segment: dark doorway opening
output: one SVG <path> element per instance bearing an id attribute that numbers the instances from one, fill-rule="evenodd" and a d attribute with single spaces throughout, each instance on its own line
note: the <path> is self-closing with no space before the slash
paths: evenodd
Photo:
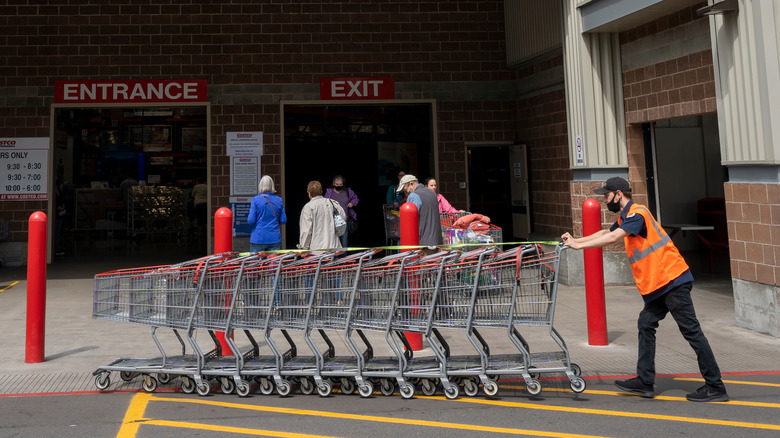
<path id="1" fill-rule="evenodd" d="M 317 180 L 326 188 L 330 187 L 334 175 L 342 175 L 346 180 L 346 185 L 356 193 L 361 201 L 355 209 L 359 223 L 359 230 L 349 237 L 349 247 L 385 245 L 385 234 L 382 210 L 389 184 L 396 184 L 398 169 L 415 175 L 421 180 L 434 175 L 433 114 L 431 103 L 397 103 L 399 104 L 325 105 L 284 105 L 284 111 L 285 207 L 288 217 L 286 229 L 286 247 L 293 249 L 298 242 L 300 211 L 308 200 L 306 188 L 308 181 Z"/>
<path id="2" fill-rule="evenodd" d="M 511 145 L 502 145 L 500 146 L 477 146 L 468 148 L 469 202 L 469 208 L 471 212 L 485 215 L 489 217 L 492 224 L 502 228 L 502 237 L 504 241 L 510 241 L 514 238 L 511 191 L 510 192 L 512 174 L 510 154 Z"/>

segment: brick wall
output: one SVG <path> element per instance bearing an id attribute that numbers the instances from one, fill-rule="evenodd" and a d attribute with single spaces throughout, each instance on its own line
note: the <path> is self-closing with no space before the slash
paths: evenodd
<path id="1" fill-rule="evenodd" d="M 725 195 L 732 277 L 747 281 L 776 286 L 780 285 L 780 185 L 775 184 L 741 183 L 725 183 Z"/>
<path id="2" fill-rule="evenodd" d="M 0 48 L 0 136 L 48 136 L 54 80 L 203 78 L 208 81 L 211 106 L 212 184 L 214 206 L 227 205 L 229 165 L 224 153 L 225 131 L 263 130 L 265 154 L 262 160 L 262 172 L 278 179 L 281 173 L 279 99 L 318 99 L 318 78 L 340 76 L 391 76 L 396 80 L 397 98 L 436 98 L 440 104 L 440 165 L 443 193 L 455 203 L 465 203 L 465 193 L 452 184 L 465 179 L 462 151 L 464 141 L 514 139 L 516 117 L 512 94 L 494 87 L 479 95 L 469 94 L 480 83 L 512 83 L 517 73 L 506 69 L 503 0 L 421 1 L 390 0 L 386 1 L 231 2 L 150 0 L 141 4 L 88 3 L 65 0 L 47 5 L 9 4 L 0 5 L 0 22 L 4 30 Z M 4 202 L 2 215 L 14 215 L 11 239 L 24 241 L 22 219 L 37 209 L 45 209 L 46 203 Z"/>

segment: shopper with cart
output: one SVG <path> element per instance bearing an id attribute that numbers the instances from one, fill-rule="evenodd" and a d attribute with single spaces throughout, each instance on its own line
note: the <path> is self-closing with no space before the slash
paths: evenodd
<path id="1" fill-rule="evenodd" d="M 430 177 L 425 180 L 425 186 L 431 190 L 436 193 L 439 211 L 440 214 L 450 213 L 454 214 L 463 213 L 466 211 L 456 209 L 450 204 L 442 194 L 437 192 L 437 182 L 435 178 Z"/>
<path id="2" fill-rule="evenodd" d="M 729 400 L 715 357 L 697 319 L 690 294 L 693 278 L 688 266 L 668 235 L 645 206 L 633 202 L 631 189 L 627 181 L 619 176 L 607 180 L 602 188 L 593 191 L 602 196 L 610 212 L 620 213 L 618 219 L 609 229 L 576 239 L 568 232 L 562 235 L 563 244 L 575 249 L 600 248 L 623 240 L 637 286 L 643 297 L 645 305 L 638 318 L 638 348 L 637 377 L 626 380 L 616 380 L 615 385 L 622 390 L 650 398 L 654 396 L 656 330 L 661 320 L 671 313 L 680 331 L 696 353 L 700 371 L 706 383 L 696 391 L 686 395 L 687 400 L 704 402 Z"/>
<path id="3" fill-rule="evenodd" d="M 419 216 L 419 245 L 431 247 L 425 251 L 431 253 L 438 251 L 438 248 L 432 248 L 443 244 L 440 216 L 438 209 L 438 204 L 435 193 L 426 187 L 418 183 L 418 179 L 413 175 L 406 174 L 400 181 L 397 191 L 399 193 L 406 193 L 407 197 L 407 202 L 411 202 L 417 207 Z"/>
<path id="4" fill-rule="evenodd" d="M 286 224 L 287 218 L 281 198 L 275 194 L 274 182 L 270 176 L 264 175 L 258 185 L 258 194 L 252 199 L 246 222 L 253 227 L 250 239 L 250 252 L 254 253 L 277 250 L 281 250 L 281 225 Z"/>

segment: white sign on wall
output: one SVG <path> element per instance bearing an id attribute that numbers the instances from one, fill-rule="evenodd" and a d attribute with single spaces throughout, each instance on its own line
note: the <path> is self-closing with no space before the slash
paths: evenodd
<path id="1" fill-rule="evenodd" d="M 231 157 L 231 163 L 230 171 L 231 179 L 231 196 L 237 196 L 256 195 L 258 192 L 260 161 L 259 157 L 253 156 L 240 156 L 236 157 Z"/>
<path id="2" fill-rule="evenodd" d="M 28 138 L 0 138 L 0 179 L 0 200 L 48 200 L 48 170 L 49 138 L 45 137 Z"/>
<path id="3" fill-rule="evenodd" d="M 263 156 L 263 132 L 227 132 L 226 139 L 226 152 L 228 156 Z"/>
<path id="4" fill-rule="evenodd" d="M 584 166 L 584 148 L 582 136 L 578 135 L 575 140 L 576 154 L 576 166 Z"/>

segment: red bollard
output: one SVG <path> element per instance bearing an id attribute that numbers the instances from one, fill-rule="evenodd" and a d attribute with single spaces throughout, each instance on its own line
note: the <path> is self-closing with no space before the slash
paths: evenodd
<path id="1" fill-rule="evenodd" d="M 400 241 L 401 245 L 415 246 L 419 245 L 419 216 L 418 209 L 415 204 L 408 202 L 402 205 L 399 212 L 400 222 Z M 422 338 L 422 334 L 405 332 L 404 334 L 412 350 L 417 351 L 422 350 L 423 346 Z M 412 302 L 416 301 L 416 297 L 412 296 Z"/>
<path id="2" fill-rule="evenodd" d="M 589 345 L 599 346 L 608 344 L 604 287 L 603 260 L 603 252 L 601 248 L 584 249 L 584 262 L 586 293 L 588 335 Z M 601 207 L 598 201 L 588 198 L 582 205 L 583 236 L 588 236 L 602 230 L 601 217 Z"/>
<path id="3" fill-rule="evenodd" d="M 228 208 L 222 207 L 217 210 L 214 219 L 214 253 L 219 254 L 233 251 L 233 212 Z M 222 350 L 223 355 L 228 355 L 232 354 L 232 350 L 225 338 L 225 333 L 220 331 L 216 331 L 215 335 Z M 226 296 L 226 302 L 229 301 Z"/>
<path id="4" fill-rule="evenodd" d="M 47 224 L 48 220 L 45 213 L 38 211 L 31 215 L 29 219 L 28 240 L 27 283 L 27 308 L 26 331 L 25 363 L 39 363 L 44 361 L 46 289 L 46 262 Z"/>

